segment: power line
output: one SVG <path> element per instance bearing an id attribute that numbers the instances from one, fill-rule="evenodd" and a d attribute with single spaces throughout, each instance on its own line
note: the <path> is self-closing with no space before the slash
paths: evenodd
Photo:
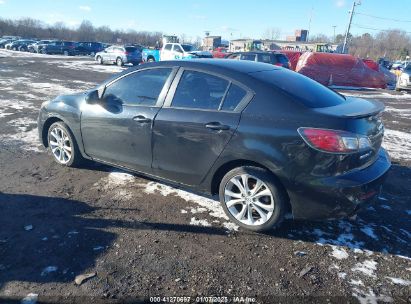
<path id="1" fill-rule="evenodd" d="M 358 24 L 352 23 L 352 25 L 358 28 L 370 30 L 383 31 L 389 32 L 394 30 L 384 29 L 374 28 L 363 26 Z M 401 30 L 399 31 L 404 32 L 408 34 L 411 34 L 411 32 L 403 31 Z"/>
<path id="2" fill-rule="evenodd" d="M 403 20 L 390 18 L 382 17 L 377 16 L 363 13 L 359 12 L 355 12 L 354 14 L 359 15 L 361 15 L 374 18 L 379 19 L 392 21 L 396 22 L 400 22 L 411 23 L 411 20 Z"/>

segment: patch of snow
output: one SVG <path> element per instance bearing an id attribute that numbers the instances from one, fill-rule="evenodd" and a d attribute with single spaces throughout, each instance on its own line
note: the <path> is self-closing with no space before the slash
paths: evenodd
<path id="1" fill-rule="evenodd" d="M 183 208 L 181 211 L 182 214 L 187 214 L 189 212 L 185 210 Z"/>
<path id="2" fill-rule="evenodd" d="M 347 274 L 348 273 L 343 272 L 339 272 L 338 275 L 339 278 L 344 280 L 346 278 Z"/>
<path id="3" fill-rule="evenodd" d="M 335 258 L 339 260 L 346 259 L 349 257 L 349 256 L 346 250 L 337 246 L 331 245 L 333 252 L 330 254 Z"/>
<path id="4" fill-rule="evenodd" d="M 220 219 L 229 220 L 221 206 L 220 202 L 192 193 L 180 189 L 172 188 L 172 187 L 154 182 L 149 182 L 144 190 L 147 194 L 153 194 L 157 193 L 163 196 L 175 195 L 183 199 L 188 202 L 192 202 L 208 210 L 209 215 Z M 232 225 L 228 225 L 224 227 L 235 227 Z"/>
<path id="5" fill-rule="evenodd" d="M 357 263 L 353 269 L 352 267 L 352 271 L 356 272 L 360 272 L 365 275 L 371 277 L 376 277 L 374 273 L 376 270 L 377 262 L 376 262 L 372 260 L 365 260 L 365 261 L 361 263 Z"/>
<path id="6" fill-rule="evenodd" d="M 364 291 L 358 288 L 353 288 L 353 292 L 352 295 L 357 298 L 360 303 L 361 304 L 377 304 L 382 302 L 389 303 L 393 302 L 393 300 L 391 297 L 384 295 L 376 295 L 371 288 L 368 288 L 368 291 Z"/>
<path id="7" fill-rule="evenodd" d="M 411 160 L 411 134 L 404 132 L 390 129 L 386 129 L 384 136 L 383 147 L 387 150 L 389 154 L 393 159 L 400 160 Z"/>
<path id="8" fill-rule="evenodd" d="M 360 286 L 364 286 L 364 283 L 360 280 L 356 280 L 352 279 L 349 283 L 349 284 L 354 285 Z"/>
<path id="9" fill-rule="evenodd" d="M 211 227 L 211 225 L 207 220 L 203 219 L 197 219 L 194 217 L 192 217 L 190 221 L 190 225 L 198 226 Z"/>
<path id="10" fill-rule="evenodd" d="M 411 281 L 410 280 L 406 280 L 399 278 L 389 277 L 385 277 L 392 281 L 392 283 L 399 285 L 405 286 L 409 286 L 411 285 Z"/>

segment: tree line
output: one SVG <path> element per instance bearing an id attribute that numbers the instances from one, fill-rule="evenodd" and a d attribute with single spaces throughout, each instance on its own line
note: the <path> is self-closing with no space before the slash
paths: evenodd
<path id="1" fill-rule="evenodd" d="M 349 53 L 357 57 L 364 58 L 377 59 L 383 57 L 389 58 L 393 60 L 404 60 L 406 57 L 411 55 L 411 35 L 407 34 L 404 30 L 394 29 L 393 30 L 381 31 L 374 35 L 367 33 L 357 36 L 349 35 L 348 39 Z M 322 35 L 313 36 L 310 40 L 314 42 L 325 42 L 341 44 L 344 42 L 344 35 L 338 34 L 335 38 Z"/>
<path id="2" fill-rule="evenodd" d="M 48 24 L 36 19 L 28 18 L 24 18 L 16 20 L 6 19 L 0 19 L 0 37 L 5 35 L 16 36 L 20 36 L 25 38 L 54 39 L 76 41 L 84 41 L 112 43 L 138 43 L 147 46 L 155 46 L 157 42 L 161 41 L 162 33 L 160 32 L 156 32 L 129 30 L 113 30 L 106 26 L 95 27 L 90 21 L 85 20 L 76 28 L 68 27 L 64 22 L 58 22 L 52 25 Z"/>

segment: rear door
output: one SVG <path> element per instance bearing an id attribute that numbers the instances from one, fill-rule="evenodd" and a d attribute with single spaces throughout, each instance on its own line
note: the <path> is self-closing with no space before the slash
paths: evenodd
<path id="1" fill-rule="evenodd" d="M 89 155 L 98 160 L 123 166 L 144 172 L 150 173 L 152 160 L 152 129 L 154 120 L 163 102 L 176 70 L 172 68 L 160 68 L 138 70 L 116 80 L 112 83 L 108 84 L 105 90 L 102 101 L 97 104 L 88 104 L 84 106 L 81 119 L 81 129 L 85 151 Z"/>
<path id="2" fill-rule="evenodd" d="M 225 147 L 234 133 L 238 125 L 242 108 L 252 98 L 252 93 L 242 85 L 222 76 L 199 70 L 181 69 L 173 83 L 164 106 L 156 116 L 153 133 L 153 172 L 157 175 L 181 183 L 189 185 L 198 185 L 205 176 Z"/>

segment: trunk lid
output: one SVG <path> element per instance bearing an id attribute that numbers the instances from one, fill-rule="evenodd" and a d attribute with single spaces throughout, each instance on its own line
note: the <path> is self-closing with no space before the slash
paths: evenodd
<path id="1" fill-rule="evenodd" d="M 346 102 L 340 104 L 335 106 L 315 109 L 316 112 L 323 114 L 340 118 L 343 122 L 344 130 L 367 137 L 371 145 L 371 149 L 365 149 L 351 155 L 349 163 L 351 168 L 363 167 L 369 165 L 375 161 L 382 144 L 384 133 L 384 126 L 382 122 L 382 113 L 384 109 L 384 105 L 381 103 L 376 101 L 372 101 L 356 98 L 346 97 Z"/>

